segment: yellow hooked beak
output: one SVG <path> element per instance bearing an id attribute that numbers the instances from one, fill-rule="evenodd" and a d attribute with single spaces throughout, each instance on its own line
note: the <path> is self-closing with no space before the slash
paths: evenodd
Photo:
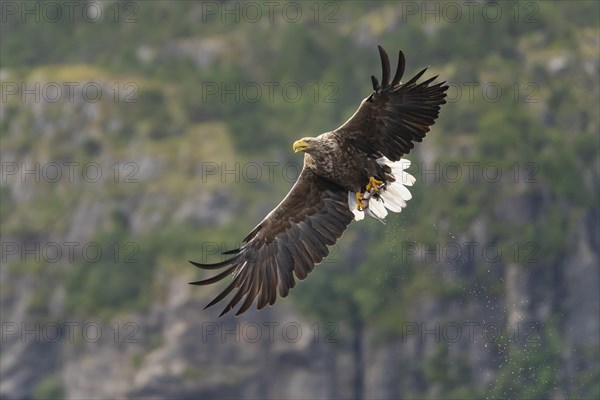
<path id="1" fill-rule="evenodd" d="M 307 143 L 305 141 L 301 140 L 298 140 L 294 142 L 293 147 L 294 152 L 297 153 L 305 150 L 309 147 Z"/>

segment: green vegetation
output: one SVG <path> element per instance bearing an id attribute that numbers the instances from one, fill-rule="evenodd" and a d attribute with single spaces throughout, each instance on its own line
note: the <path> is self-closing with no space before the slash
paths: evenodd
<path id="1" fill-rule="evenodd" d="M 556 390 L 559 382 L 560 350 L 559 336 L 557 330 L 549 324 L 548 327 L 534 339 L 538 340 L 512 345 L 510 348 L 506 364 L 502 366 L 496 380 L 489 393 L 490 398 L 519 398 L 528 399 L 549 398 Z"/>
<path id="2" fill-rule="evenodd" d="M 33 399 L 38 400 L 48 400 L 55 399 L 64 398 L 65 394 L 62 382 L 60 377 L 54 375 L 50 375 L 37 385 L 36 386 L 33 392 Z"/>
<path id="3" fill-rule="evenodd" d="M 421 318 L 414 311 L 423 300 L 436 301 L 442 308 L 505 301 L 504 267 L 511 262 L 529 270 L 542 282 L 554 282 L 574 231 L 582 221 L 598 215 L 598 2 L 525 2 L 537 6 L 534 18 L 526 21 L 527 9 L 514 16 L 514 2 L 499 3 L 505 17 L 495 24 L 476 16 L 475 21 L 423 23 L 418 15 L 389 29 L 380 21 L 401 21 L 399 2 L 340 2 L 340 23 L 240 23 L 201 20 L 201 2 L 186 2 L 186 8 L 157 1 L 140 3 L 136 23 L 116 23 L 108 17 L 92 24 L 78 16 L 75 21 L 24 23 L 13 17 L 1 25 L 0 70 L 13 82 L 98 82 L 105 92 L 100 102 L 23 103 L 18 95 L 3 103 L 0 131 L 2 151 L 18 161 L 99 164 L 104 176 L 96 184 L 83 180 L 81 168 L 75 170 L 76 179 L 19 186 L 14 177 L 0 187 L 2 235 L 20 242 L 77 241 L 99 245 L 103 255 L 92 262 L 78 252 L 73 262 L 64 259 L 57 263 L 12 260 L 9 273 L 35 276 L 66 289 L 65 314 L 108 319 L 119 313 L 142 313 L 165 296 L 164 274 L 199 274 L 186 263 L 204 256 L 209 244 L 231 249 L 287 192 L 291 185 L 281 166 L 301 161 L 289 151 L 293 139 L 330 130 L 348 118 L 372 87 L 368 76 L 380 74 L 375 44 L 380 42 L 393 56 L 401 48 L 407 56 L 407 76 L 430 64 L 430 72 L 452 83 L 451 95 L 431 133 L 410 157 L 417 180 L 409 207 L 384 225 L 372 220 L 353 225 L 316 272 L 291 292 L 290 301 L 309 317 L 350 327 L 339 336 L 349 341 L 355 327 L 367 324 L 384 340 L 398 338 L 405 322 Z M 447 346 L 440 344 L 417 371 L 428 385 L 438 385 L 444 398 L 552 398 L 559 383 L 561 331 L 558 327 L 544 334 L 544 345 L 500 347 L 497 357 L 505 357 L 488 392 L 472 379 L 467 358 L 452 358 Z M 499 262 L 488 262 L 478 250 L 472 260 L 464 253 L 453 263 L 422 258 L 416 247 L 468 242 L 493 243 L 504 251 Z M 278 162 L 272 182 L 264 169 L 258 183 L 239 177 L 206 174 L 203 163 L 231 168 L 234 162 Z M 573 397 L 598 397 L 597 371 L 593 366 L 583 368 L 571 387 Z M 48 315 L 52 287 L 43 287 L 30 298 L 29 313 L 38 319 Z M 35 398 L 61 398 L 64 394 L 58 378 L 52 374 L 35 389 Z M 302 95 L 292 99 L 283 89 L 286 84 L 301 87 Z M 445 166 L 459 164 L 462 174 L 454 181 Z M 188 378 L 202 378 L 202 371 L 192 367 L 185 371 Z M 592 365 L 597 348 L 581 357 Z M 465 163 L 478 163 L 471 180 Z M 499 169 L 503 175 L 497 178 L 485 165 Z M 440 165 L 437 175 L 426 173 L 434 168 L 431 161 Z M 270 99 L 268 82 L 278 82 Z M 222 88 L 233 90 L 240 98 L 222 93 Z M 502 90 L 498 100 L 491 96 L 497 87 Z M 428 396 L 426 391 L 413 394 L 419 399 Z M 121 90 L 116 99 L 111 87 Z"/>

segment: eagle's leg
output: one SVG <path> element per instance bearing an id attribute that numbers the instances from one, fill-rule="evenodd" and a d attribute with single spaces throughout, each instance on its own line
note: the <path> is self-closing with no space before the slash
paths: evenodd
<path id="1" fill-rule="evenodd" d="M 376 179 L 372 176 L 369 179 L 369 183 L 367 184 L 366 189 L 367 191 L 371 191 L 372 189 L 376 192 L 380 192 L 379 191 L 384 182 Z"/>
<path id="2" fill-rule="evenodd" d="M 364 211 L 366 207 L 366 205 L 363 201 L 363 195 L 361 192 L 357 192 L 356 194 L 357 208 L 358 211 Z"/>

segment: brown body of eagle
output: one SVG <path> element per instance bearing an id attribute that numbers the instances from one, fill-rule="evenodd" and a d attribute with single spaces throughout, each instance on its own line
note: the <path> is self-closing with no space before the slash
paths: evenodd
<path id="1" fill-rule="evenodd" d="M 242 301 L 236 315 L 243 313 L 257 300 L 257 310 L 275 303 L 277 296 L 286 297 L 295 284 L 295 278 L 302 280 L 328 255 L 328 247 L 333 245 L 354 218 L 359 219 L 361 208 L 355 211 L 354 195 L 361 206 L 361 199 L 373 195 L 371 216 L 384 217 L 387 213 L 384 207 L 397 212 L 406 205 L 405 201 L 410 198 L 406 181 L 413 178 L 402 170 L 410 163 L 401 157 L 414 147 L 414 142 L 421 142 L 434 123 L 446 96 L 447 85 L 443 82 L 431 84 L 437 76 L 418 83 L 426 68 L 405 83 L 400 82 L 404 72 L 405 58 L 400 50 L 397 71 L 390 83 L 390 66 L 388 54 L 378 45 L 383 71 L 381 84 L 372 76 L 374 92 L 362 102 L 353 116 L 339 128 L 312 138 L 304 138 L 294 143 L 294 150 L 305 152 L 304 167 L 297 181 L 284 200 L 247 235 L 240 248 L 226 252 L 231 258 L 215 264 L 190 263 L 200 268 L 210 270 L 221 270 L 219 274 L 208 279 L 191 283 L 195 285 L 207 285 L 233 275 L 233 280 L 207 307 L 214 305 L 234 291 L 233 296 L 221 314 L 225 314 Z"/>

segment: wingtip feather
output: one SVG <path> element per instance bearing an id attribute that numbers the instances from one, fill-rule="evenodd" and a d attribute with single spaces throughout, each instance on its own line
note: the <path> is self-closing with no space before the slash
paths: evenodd
<path id="1" fill-rule="evenodd" d="M 212 270 L 217 269 L 233 264 L 236 258 L 237 257 L 233 257 L 223 261 L 211 264 L 200 263 L 194 261 L 188 260 L 188 262 L 195 266 L 195 267 L 208 270 Z"/>
<path id="2" fill-rule="evenodd" d="M 241 252 L 241 248 L 236 248 L 238 249 L 234 249 L 223 252 L 220 254 L 226 255 L 230 255 L 237 254 Z"/>
<path id="3" fill-rule="evenodd" d="M 219 314 L 219 318 L 220 318 L 225 314 L 231 310 L 232 309 L 227 307 Z"/>
<path id="4" fill-rule="evenodd" d="M 397 86 L 400 82 L 403 75 L 404 75 L 405 69 L 405 58 L 404 54 L 402 50 L 399 50 L 399 54 L 398 63 L 397 69 L 391 85 L 393 87 Z"/>
<path id="5" fill-rule="evenodd" d="M 378 48 L 381 60 L 382 66 L 382 83 L 381 81 L 382 88 L 389 86 L 390 66 L 389 58 L 386 51 L 385 51 L 381 45 L 378 45 Z"/>

